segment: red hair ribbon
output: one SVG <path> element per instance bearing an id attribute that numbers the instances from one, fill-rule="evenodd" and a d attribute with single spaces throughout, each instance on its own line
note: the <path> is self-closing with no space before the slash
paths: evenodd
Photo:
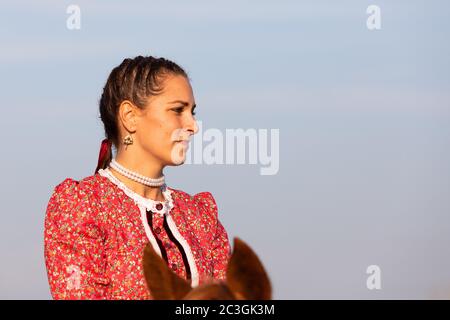
<path id="1" fill-rule="evenodd" d="M 101 146 L 99 154 L 97 169 L 98 167 L 99 169 L 104 161 L 104 159 L 107 155 L 110 150 L 111 146 L 111 141 L 108 139 L 104 139 L 101 144 Z"/>

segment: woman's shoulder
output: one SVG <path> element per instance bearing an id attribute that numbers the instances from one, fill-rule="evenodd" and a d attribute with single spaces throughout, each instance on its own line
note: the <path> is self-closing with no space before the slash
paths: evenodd
<path id="1" fill-rule="evenodd" d="M 217 204 L 215 199 L 211 192 L 207 191 L 202 191 L 192 195 L 182 190 L 176 189 L 169 187 L 170 191 L 172 192 L 172 196 L 183 203 L 191 206 L 198 207 L 201 213 L 205 214 L 212 214 L 217 219 Z"/>
<path id="2" fill-rule="evenodd" d="M 98 187 L 101 181 L 97 175 L 92 175 L 83 178 L 79 180 L 72 178 L 66 178 L 61 182 L 54 187 L 52 197 L 55 196 L 60 199 L 60 198 L 64 198 L 68 199 L 75 198 L 83 194 L 87 194 L 94 193 L 96 188 Z"/>
<path id="3" fill-rule="evenodd" d="M 92 175 L 78 180 L 71 178 L 66 178 L 54 187 L 47 206 L 47 216 L 52 216 L 66 214 L 74 214 L 74 212 L 84 212 L 92 211 L 92 207 L 96 205 L 96 201 L 93 201 L 97 193 L 100 182 L 97 175 Z"/>
<path id="4" fill-rule="evenodd" d="M 104 221 L 96 192 L 98 182 L 96 177 L 90 176 L 79 180 L 72 178 L 66 178 L 55 186 L 47 206 L 45 214 L 45 223 L 44 232 L 46 245 L 55 240 L 68 242 L 72 243 L 76 237 L 81 237 L 84 239 L 91 239 L 103 237 L 106 233 L 102 226 Z"/>

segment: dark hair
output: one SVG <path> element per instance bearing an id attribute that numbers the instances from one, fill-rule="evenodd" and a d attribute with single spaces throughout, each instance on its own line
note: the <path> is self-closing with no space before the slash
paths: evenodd
<path id="1" fill-rule="evenodd" d="M 119 144 L 119 127 L 117 121 L 117 116 L 120 104 L 125 100 L 129 100 L 139 108 L 144 109 L 148 97 L 160 94 L 163 89 L 162 82 L 168 74 L 177 75 L 188 76 L 184 69 L 175 63 L 162 57 L 157 58 L 152 56 L 138 56 L 132 59 L 128 58 L 123 60 L 121 64 L 113 69 L 110 74 L 104 87 L 99 103 L 100 117 L 104 125 L 106 139 L 102 143 L 102 147 L 100 151 L 98 163 L 95 173 L 101 168 L 107 167 L 112 158 L 112 153 L 111 146 L 113 143 L 117 150 Z"/>

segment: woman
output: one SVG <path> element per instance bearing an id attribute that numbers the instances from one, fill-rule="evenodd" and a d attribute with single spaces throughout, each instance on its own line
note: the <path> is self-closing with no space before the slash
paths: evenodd
<path id="1" fill-rule="evenodd" d="M 211 278 L 224 280 L 226 267 L 231 254 L 227 233 L 218 219 L 217 205 L 210 192 L 201 192 L 192 196 L 184 192 L 166 186 L 163 171 L 166 165 L 178 165 L 184 162 L 189 139 L 198 129 L 194 115 L 195 101 L 187 74 L 180 66 L 164 58 L 138 56 L 133 59 L 126 59 L 112 71 L 105 85 L 100 101 L 100 113 L 106 136 L 101 145 L 98 163 L 95 174 L 78 181 L 68 178 L 55 187 L 47 208 L 45 223 L 45 259 L 51 292 L 54 299 L 153 299 L 144 280 L 142 264 L 143 249 L 149 242 L 175 273 L 191 282 L 193 288 Z M 112 144 L 116 150 L 116 157 L 112 159 Z"/>

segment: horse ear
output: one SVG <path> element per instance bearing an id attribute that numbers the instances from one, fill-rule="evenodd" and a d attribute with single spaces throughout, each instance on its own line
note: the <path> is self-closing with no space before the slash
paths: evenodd
<path id="1" fill-rule="evenodd" d="M 149 290 L 154 300 L 178 300 L 183 298 L 192 289 L 189 282 L 176 275 L 171 269 L 169 269 L 165 262 L 154 250 L 149 242 L 144 249 L 143 260 L 143 266 L 144 274 Z"/>
<path id="2" fill-rule="evenodd" d="M 238 238 L 234 238 L 234 250 L 228 264 L 227 274 L 226 276 L 228 285 L 230 289 L 239 299 L 262 300 L 270 300 L 272 293 L 270 281 L 268 276 L 262 264 L 257 256 L 249 246 L 245 242 Z"/>

